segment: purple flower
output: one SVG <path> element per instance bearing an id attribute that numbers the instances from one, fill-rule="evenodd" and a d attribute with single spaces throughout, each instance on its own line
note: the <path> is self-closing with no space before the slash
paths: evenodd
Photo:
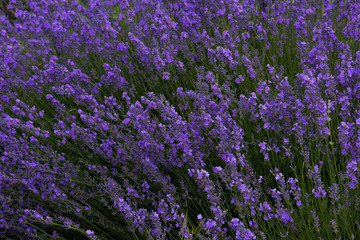
<path id="1" fill-rule="evenodd" d="M 95 236 L 95 232 L 91 230 L 87 230 L 86 233 L 88 237 L 92 240 L 96 240 L 98 238 Z"/>

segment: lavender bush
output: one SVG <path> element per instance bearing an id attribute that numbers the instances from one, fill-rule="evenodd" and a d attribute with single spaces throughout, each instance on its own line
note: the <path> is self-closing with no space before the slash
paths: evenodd
<path id="1" fill-rule="evenodd" d="M 1 0 L 0 8 L 0 239 L 273 239 L 360 239 L 360 8 L 360 2 L 355 0 L 296 0 L 290 1 L 244 0 Z"/>

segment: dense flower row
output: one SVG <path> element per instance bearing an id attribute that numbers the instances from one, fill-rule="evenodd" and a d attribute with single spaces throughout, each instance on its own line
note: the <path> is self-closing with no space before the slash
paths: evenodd
<path id="1" fill-rule="evenodd" d="M 316 239 L 360 239 L 360 49 L 360 2 L 353 0 L 305 0 L 283 1 L 259 0 L 167 0 L 4 0 L 0 9 L 0 239 Z"/>

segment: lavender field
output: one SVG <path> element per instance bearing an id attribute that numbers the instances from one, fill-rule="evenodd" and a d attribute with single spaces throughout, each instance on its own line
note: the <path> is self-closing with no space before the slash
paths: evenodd
<path id="1" fill-rule="evenodd" d="M 60 239 L 123 240 L 202 239 L 206 240 L 255 239 L 325 239 L 360 240 L 360 0 L 60 0 L 0 0 L 0 239 Z"/>

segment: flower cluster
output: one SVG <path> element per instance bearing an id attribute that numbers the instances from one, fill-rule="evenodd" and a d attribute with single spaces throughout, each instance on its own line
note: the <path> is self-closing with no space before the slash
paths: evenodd
<path id="1" fill-rule="evenodd" d="M 0 6 L 0 239 L 160 239 L 355 239 L 360 238 L 359 224 L 360 212 L 360 56 L 360 5 L 358 1 L 304 0 L 279 1 L 257 0 L 177 0 L 3 0 Z"/>

